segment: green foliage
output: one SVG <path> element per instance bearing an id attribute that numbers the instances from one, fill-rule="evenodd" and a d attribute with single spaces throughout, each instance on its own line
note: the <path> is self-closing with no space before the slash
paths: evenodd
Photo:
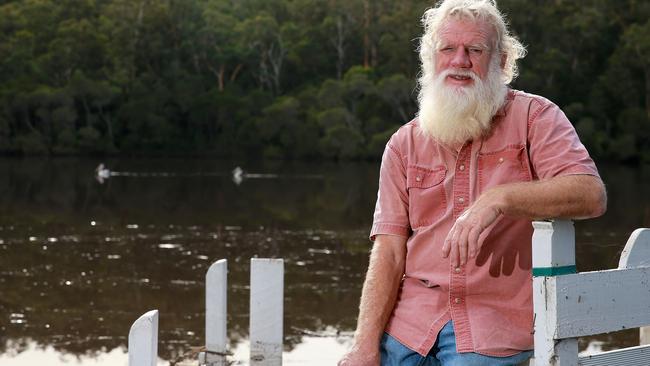
<path id="1" fill-rule="evenodd" d="M 245 155 L 287 159 L 312 158 L 344 159 L 379 158 L 391 133 L 416 115 L 416 80 L 419 70 L 416 42 L 421 33 L 420 16 L 432 1 L 342 0 L 203 0 L 199 1 L 127 0 L 0 1 L 0 153 L 45 154 L 184 153 L 235 156 Z M 540 2 L 504 0 L 498 2 L 516 33 L 528 47 L 529 56 L 521 62 L 521 75 L 512 86 L 551 98 L 566 111 L 593 156 L 622 161 L 650 161 L 650 3 L 633 0 L 599 0 Z"/>

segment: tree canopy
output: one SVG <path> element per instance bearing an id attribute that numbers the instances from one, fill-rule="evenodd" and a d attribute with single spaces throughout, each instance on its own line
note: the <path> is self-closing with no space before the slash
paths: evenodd
<path id="1" fill-rule="evenodd" d="M 434 1 L 408 0 L 192 0 L 0 0 L 0 154 L 206 154 L 220 156 L 258 156 L 293 159 L 312 158 L 345 159 L 378 158 L 390 134 L 416 114 L 417 40 L 421 33 L 420 16 Z M 512 87 L 546 96 L 563 108 L 594 157 L 611 160 L 650 162 L 650 3 L 636 0 L 533 1 L 499 0 L 499 6 L 505 12 L 516 35 L 528 46 L 529 56 L 521 62 L 521 74 Z"/>

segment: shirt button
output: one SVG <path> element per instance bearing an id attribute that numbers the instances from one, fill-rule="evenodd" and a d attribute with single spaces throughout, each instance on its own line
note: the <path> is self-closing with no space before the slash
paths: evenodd
<path id="1" fill-rule="evenodd" d="M 465 167 L 464 165 L 460 165 L 459 168 L 460 171 L 464 171 Z"/>
<path id="2" fill-rule="evenodd" d="M 463 197 L 460 197 L 458 200 L 458 202 L 462 204 L 463 202 L 464 204 L 464 200 L 465 201 Z"/>
<path id="3" fill-rule="evenodd" d="M 503 163 L 504 162 L 504 158 L 502 157 L 500 157 L 498 161 L 500 162 L 498 163 Z"/>
<path id="4" fill-rule="evenodd" d="M 416 176 L 416 181 L 419 182 L 423 179 L 422 178 L 421 176 Z"/>
<path id="5" fill-rule="evenodd" d="M 454 301 L 456 304 L 460 304 L 461 303 L 461 299 L 459 298 L 455 298 Z"/>
<path id="6" fill-rule="evenodd" d="M 460 273 L 461 272 L 461 268 L 459 267 L 457 267 L 453 270 L 457 273 Z"/>

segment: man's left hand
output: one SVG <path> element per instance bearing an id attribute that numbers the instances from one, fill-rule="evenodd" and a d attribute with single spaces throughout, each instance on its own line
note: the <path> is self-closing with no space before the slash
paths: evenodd
<path id="1" fill-rule="evenodd" d="M 498 204 L 500 200 L 498 190 L 492 190 L 485 193 L 458 218 L 447 235 L 442 249 L 443 257 L 446 258 L 450 256 L 450 260 L 454 267 L 458 267 L 466 264 L 468 259 L 477 255 L 486 237 L 502 215 L 501 211 Z"/>

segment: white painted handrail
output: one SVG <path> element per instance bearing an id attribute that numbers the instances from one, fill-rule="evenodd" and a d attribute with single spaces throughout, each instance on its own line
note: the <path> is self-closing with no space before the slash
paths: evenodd
<path id="1" fill-rule="evenodd" d="M 157 360 L 158 323 L 158 310 L 152 310 L 144 314 L 133 323 L 130 330 L 128 338 L 128 350 L 129 366 L 156 366 Z"/>
<path id="2" fill-rule="evenodd" d="M 617 269 L 589 272 L 575 273 L 575 238 L 573 224 L 568 221 L 534 222 L 533 249 L 533 289 L 535 316 L 535 353 L 534 366 L 612 366 L 616 365 L 635 366 L 650 366 L 650 347 L 645 346 L 587 355 L 578 357 L 577 338 L 585 336 L 631 328 L 641 327 L 641 339 L 648 330 L 642 326 L 650 325 L 650 229 L 637 229 L 629 239 L 622 255 Z"/>

